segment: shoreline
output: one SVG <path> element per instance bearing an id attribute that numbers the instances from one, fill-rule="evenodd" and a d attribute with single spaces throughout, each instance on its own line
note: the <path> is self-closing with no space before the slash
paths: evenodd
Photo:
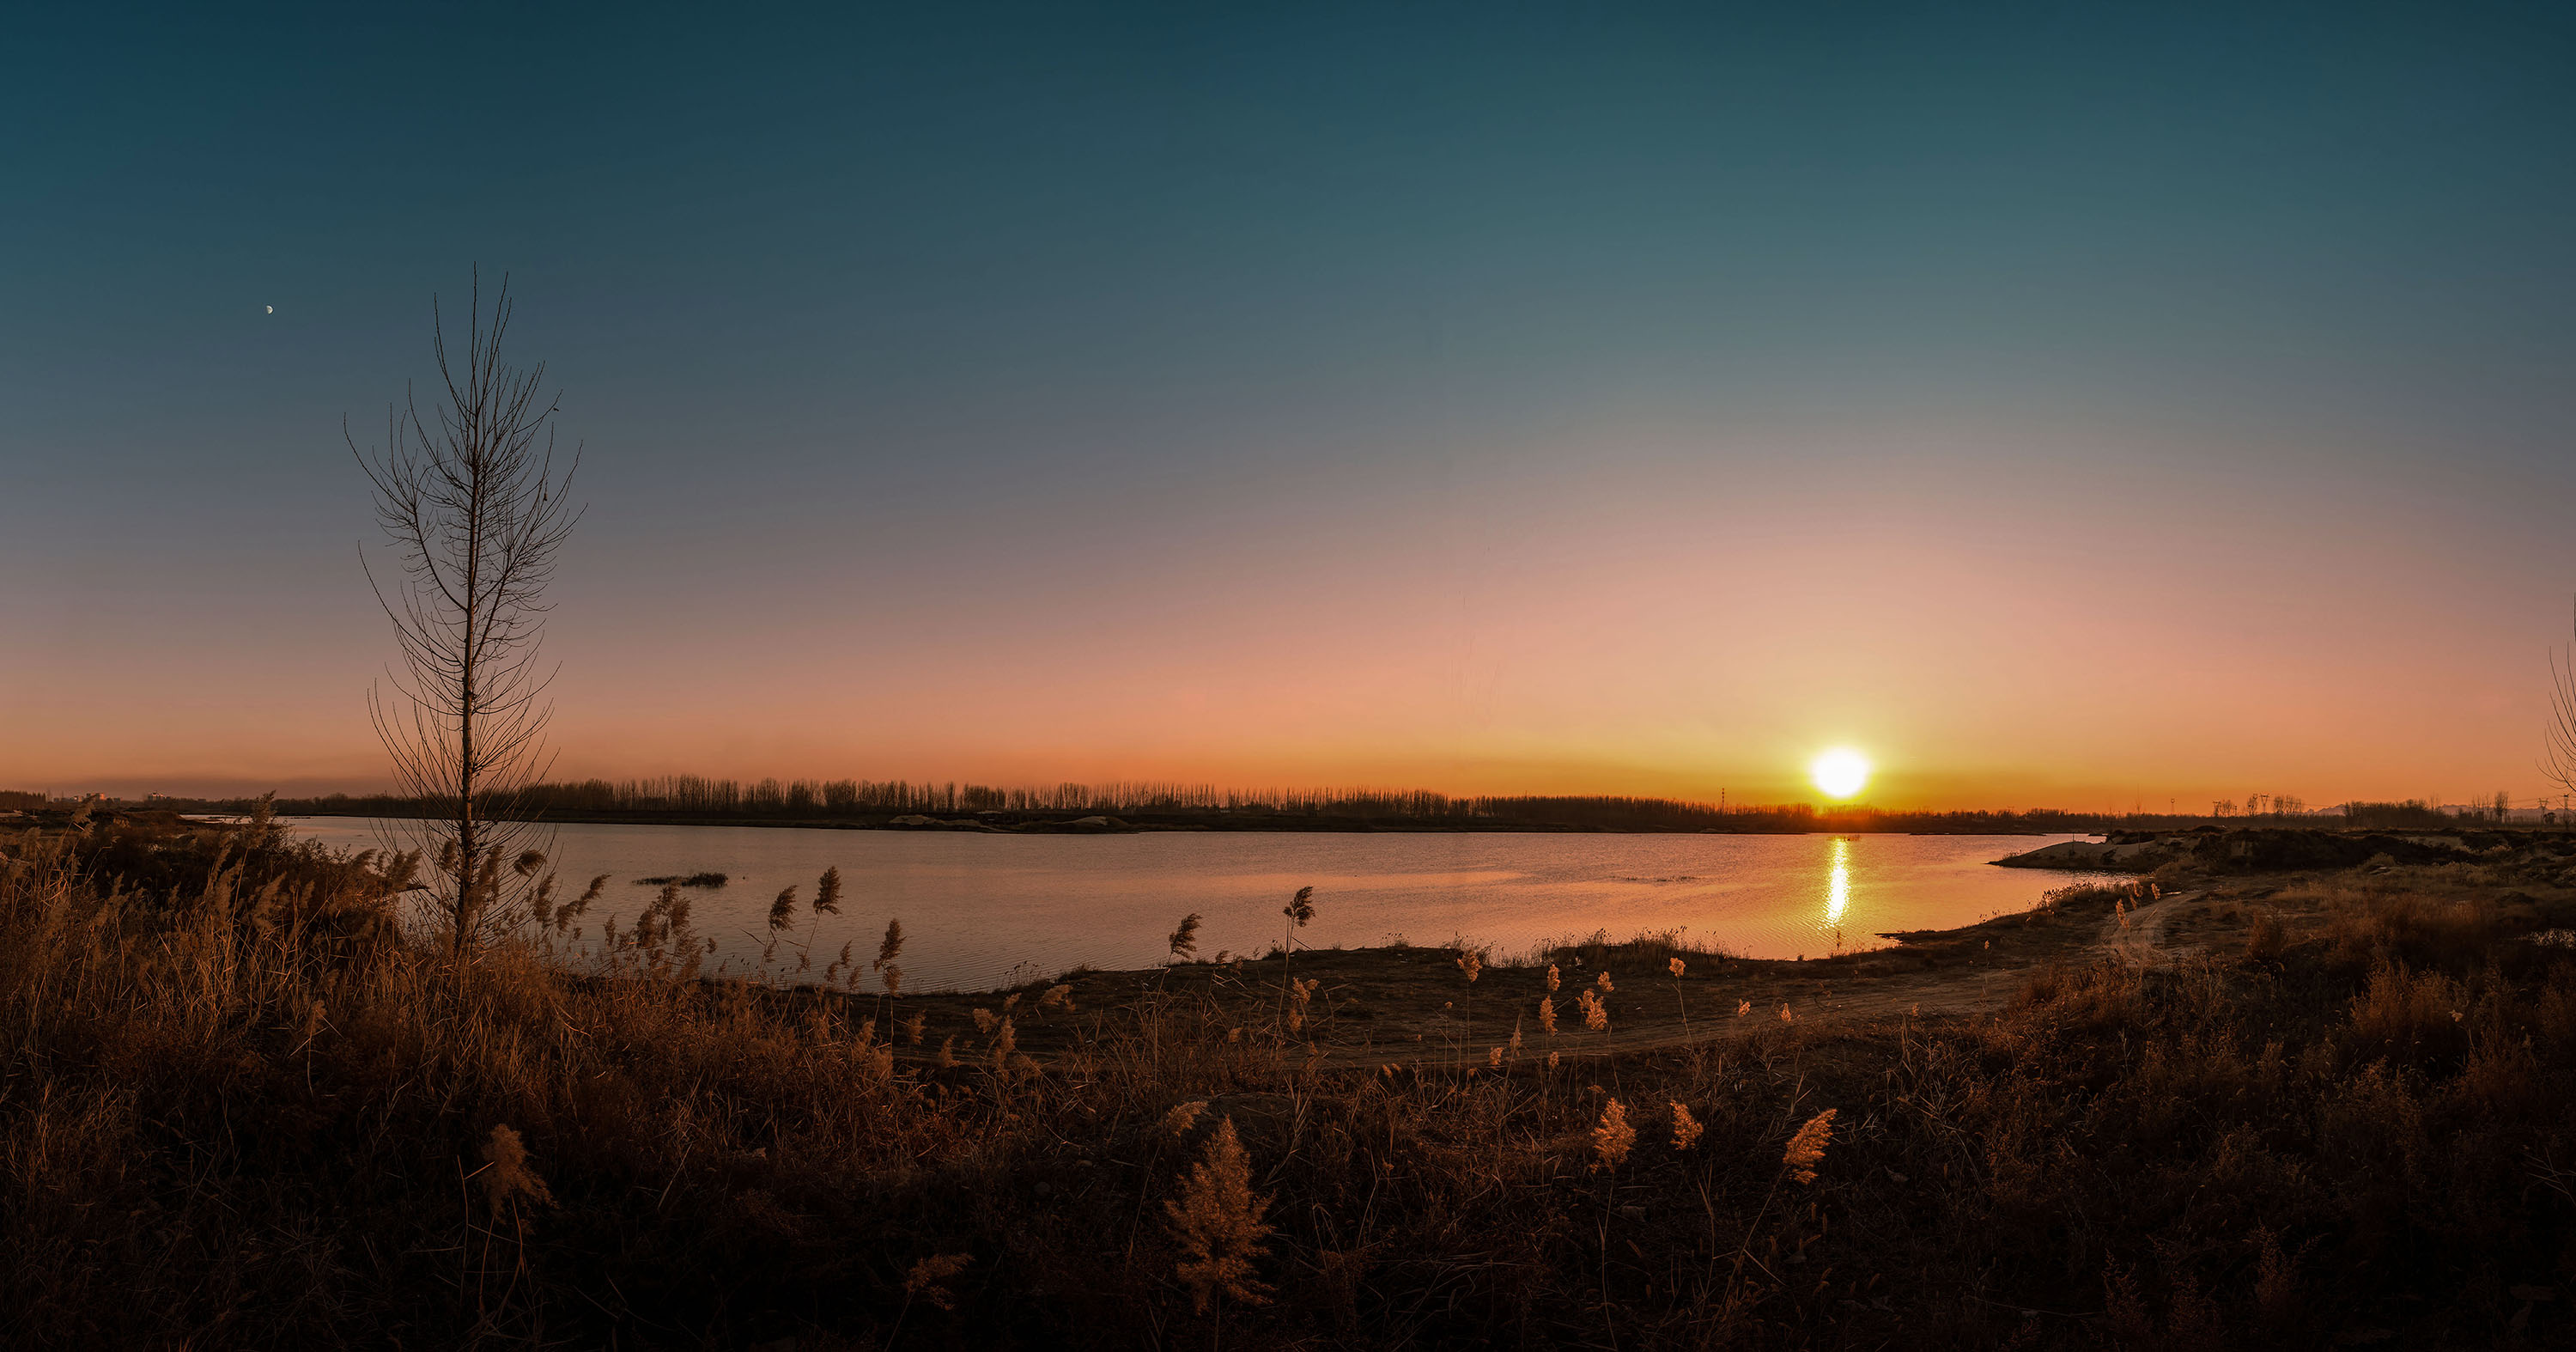
<path id="1" fill-rule="evenodd" d="M 717 817 L 631 813 L 556 813 L 530 819 L 551 824 L 785 828 L 821 830 L 872 830 L 979 835 L 1127 835 L 1172 833 L 1299 834 L 1761 835 L 2043 836 L 2103 834 L 2098 830 L 1980 825 L 1947 830 L 1851 825 L 1819 825 L 1800 829 L 1754 826 L 1734 828 L 1613 827 L 1563 823 L 1498 822 L 1490 824 L 1419 823 L 1329 819 L 1270 822 L 1106 818 L 1104 825 L 1089 825 L 1090 817 L 1036 819 L 1003 825 L 960 818 L 929 818 L 923 813 L 874 818 Z M 326 812 L 300 810 L 280 813 L 280 817 L 412 820 L 419 815 L 368 811 Z M 906 816 L 923 816 L 921 821 L 903 821 Z"/>

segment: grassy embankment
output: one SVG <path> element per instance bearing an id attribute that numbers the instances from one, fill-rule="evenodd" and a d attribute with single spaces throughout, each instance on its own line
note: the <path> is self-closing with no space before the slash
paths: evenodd
<path id="1" fill-rule="evenodd" d="M 1757 964 L 1628 944 L 1557 953 L 1556 1034 L 1537 1026 L 1543 966 L 1464 968 L 1456 952 L 1300 954 L 1281 960 L 1086 977 L 1003 996 L 889 999 L 693 979 L 686 914 L 664 905 L 602 968 L 564 974 L 537 942 L 459 967 L 396 932 L 378 869 L 261 838 L 126 820 L 0 843 L 0 1331 L 13 1345 L 597 1344 L 695 1346 L 1421 1345 L 2481 1346 L 2565 1342 L 2576 1281 L 2576 952 L 2526 937 L 2569 916 L 2553 845 L 2473 864 L 2206 880 L 2160 924 L 2203 955 L 2142 970 L 2083 957 L 2129 896 L 2111 887 L 2062 894 L 2048 913 L 1835 963 Z M 1996 983 L 1990 1013 L 1829 1014 L 1832 993 L 1910 976 Z M 1631 1024 L 1688 1014 L 1691 1033 L 1622 1048 Z M 1607 1033 L 1588 1028 L 1578 993 L 1608 971 Z"/>

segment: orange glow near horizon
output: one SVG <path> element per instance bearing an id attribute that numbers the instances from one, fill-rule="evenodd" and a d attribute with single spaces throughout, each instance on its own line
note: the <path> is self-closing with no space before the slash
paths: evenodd
<path id="1" fill-rule="evenodd" d="M 2494 525 L 2434 537 L 2401 483 L 2377 499 L 2303 483 L 2213 506 L 2184 479 L 2128 478 L 2129 511 L 2105 516 L 2069 510 L 2100 483 L 2061 485 L 2035 470 L 1935 477 L 1892 466 L 1867 484 L 1830 460 L 1756 476 L 1662 469 L 1642 450 L 1636 468 L 1580 475 L 1532 457 L 1509 489 L 1418 485 L 1363 513 L 1286 512 L 1269 533 L 1228 541 L 1237 563 L 1205 567 L 1188 532 L 1119 545 L 1082 535 L 1090 564 L 1122 585 L 900 571 L 870 559 L 774 588 L 661 562 L 649 543 L 586 536 L 559 584 L 547 651 L 561 660 L 552 778 L 658 775 L 936 780 L 1011 785 L 1151 779 L 1232 786 L 1421 788 L 1454 794 L 1628 794 L 1745 803 L 1812 801 L 1807 768 L 1819 746 L 1870 747 L 1869 802 L 1883 808 L 2207 809 L 2216 798 L 2536 798 L 2548 645 L 2566 622 L 2554 574 L 2522 565 L 2541 544 Z M 0 650 L 0 684 L 26 716 L 0 740 L 0 788 L 372 790 L 386 781 L 361 696 L 391 647 L 360 581 L 323 571 L 348 523 L 334 521 L 311 602 L 174 583 L 116 613 L 65 607 L 48 643 Z M 1035 504 L 961 533 L 959 556 L 1075 528 Z M 2247 559 L 2299 558 L 2300 575 L 2249 582 Z M 2068 585 L 2070 562 L 2102 560 L 2115 586 Z"/>

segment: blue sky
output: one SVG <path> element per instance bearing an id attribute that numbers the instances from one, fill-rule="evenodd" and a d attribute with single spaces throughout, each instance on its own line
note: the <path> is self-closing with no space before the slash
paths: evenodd
<path id="1" fill-rule="evenodd" d="M 1867 734 L 1922 768 L 1925 796 L 2087 794 L 2262 778 L 2310 795 L 2499 788 L 2530 776 L 2520 685 L 2563 623 L 2576 282 L 2576 16 L 2543 7 L 1538 7 L 971 6 L 741 15 L 674 8 L 57 12 L 33 17 L 3 54 L 12 210 L 0 214 L 0 572 L 0 696 L 18 711 L 0 779 L 360 783 L 379 773 L 356 694 L 386 655 L 354 559 L 368 522 L 340 419 L 365 441 L 405 379 L 427 375 L 428 302 L 507 271 L 522 305 L 516 350 L 550 362 L 593 509 L 562 583 L 568 768 L 1066 779 L 1142 774 L 1500 787 L 1757 784 L 1806 739 Z M 2330 729 L 2199 746 L 2202 767 L 2016 733 L 1979 701 L 2074 713 L 2087 654 L 2120 647 L 2225 655 L 2261 727 L 2335 675 L 2464 709 L 2384 783 Z M 2024 639 L 1911 676 L 1893 640 L 1820 636 L 1792 619 L 1920 572 L 1942 583 L 1891 614 Z M 2029 649 L 2041 612 L 1996 619 L 1997 590 L 2077 594 L 2154 617 Z M 1777 652 L 1830 645 L 1838 709 L 1780 692 L 1815 683 Z M 2382 652 L 2391 631 L 2436 637 L 2457 668 Z M 2317 608 L 2372 618 L 2320 632 Z"/>

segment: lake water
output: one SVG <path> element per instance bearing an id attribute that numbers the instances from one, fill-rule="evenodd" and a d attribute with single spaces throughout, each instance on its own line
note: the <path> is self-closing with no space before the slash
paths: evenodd
<path id="1" fill-rule="evenodd" d="M 821 918 L 812 938 L 817 968 L 846 941 L 871 958 L 889 916 L 904 922 L 906 989 L 986 989 L 1087 964 L 1108 969 L 1147 967 L 1166 958 L 1166 937 L 1184 913 L 1201 912 L 1200 954 L 1264 952 L 1283 936 L 1282 906 L 1299 886 L 1314 886 L 1316 917 L 1298 941 L 1320 947 L 1470 940 L 1516 956 L 1548 940 L 1606 929 L 1615 940 L 1670 929 L 1751 957 L 1781 958 L 1881 946 L 1880 932 L 1955 926 L 2028 906 L 2066 875 L 1990 867 L 1990 860 L 2075 836 L 1160 833 L 1092 836 L 575 824 L 558 827 L 553 859 L 570 897 L 600 872 L 613 876 L 585 923 L 592 934 L 612 914 L 624 928 L 654 895 L 637 877 L 716 871 L 731 875 L 723 889 L 694 889 L 693 923 L 736 965 L 757 955 L 771 898 L 791 882 L 810 900 L 818 875 L 837 864 L 847 886 L 840 916 Z M 286 819 L 301 836 L 352 850 L 379 845 L 374 822 L 347 818 Z"/>

